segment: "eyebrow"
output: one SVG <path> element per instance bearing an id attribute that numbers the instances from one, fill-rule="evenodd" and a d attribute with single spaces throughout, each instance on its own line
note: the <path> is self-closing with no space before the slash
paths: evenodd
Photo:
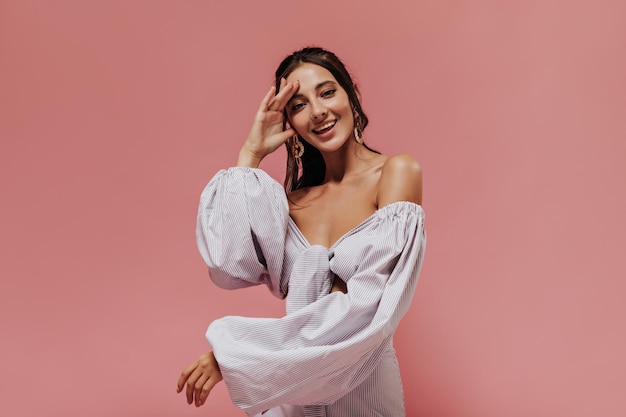
<path id="1" fill-rule="evenodd" d="M 330 84 L 336 85 L 336 82 L 331 80 L 326 80 L 316 85 L 315 88 L 316 91 Z M 305 96 L 301 93 L 297 93 L 292 96 L 287 103 L 289 103 L 295 99 L 302 98 Z"/>

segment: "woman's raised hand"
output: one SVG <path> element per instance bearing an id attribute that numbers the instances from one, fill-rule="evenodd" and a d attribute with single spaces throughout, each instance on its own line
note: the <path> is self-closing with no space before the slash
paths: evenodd
<path id="1" fill-rule="evenodd" d="M 295 130 L 291 128 L 283 130 L 284 122 L 284 110 L 287 103 L 299 87 L 298 81 L 294 82 L 288 82 L 283 78 L 281 81 L 279 93 L 275 95 L 276 88 L 272 86 L 262 101 L 260 106 L 257 112 L 248 137 L 240 151 L 237 163 L 238 166 L 257 168 L 264 157 L 273 152 L 290 138 L 296 134 Z"/>

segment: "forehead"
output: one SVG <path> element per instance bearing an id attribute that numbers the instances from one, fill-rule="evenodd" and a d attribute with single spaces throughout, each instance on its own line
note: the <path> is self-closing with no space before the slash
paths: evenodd
<path id="1" fill-rule="evenodd" d="M 326 69 L 318 65 L 310 63 L 303 63 L 294 69 L 287 78 L 287 81 L 299 81 L 301 88 L 315 87 L 318 84 L 325 81 L 332 81 L 337 82 L 334 76 Z"/>

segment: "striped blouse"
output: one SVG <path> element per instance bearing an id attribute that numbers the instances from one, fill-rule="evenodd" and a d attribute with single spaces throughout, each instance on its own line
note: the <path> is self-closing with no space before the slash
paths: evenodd
<path id="1" fill-rule="evenodd" d="M 214 352 L 233 403 L 251 416 L 276 417 L 344 417 L 405 416 L 403 391 L 392 339 L 399 321 L 410 305 L 422 263 L 426 240 L 423 207 L 410 202 L 396 202 L 381 208 L 329 247 L 309 244 L 289 215 L 288 204 L 283 188 L 261 169 L 231 168 L 217 173 L 202 193 L 197 222 L 197 243 L 212 279 L 219 287 L 230 289 L 265 284 L 275 296 L 286 299 L 286 315 L 281 318 L 253 318 L 229 316 L 211 322 L 206 334 Z M 330 292 L 335 275 L 347 283 L 347 293 Z"/>

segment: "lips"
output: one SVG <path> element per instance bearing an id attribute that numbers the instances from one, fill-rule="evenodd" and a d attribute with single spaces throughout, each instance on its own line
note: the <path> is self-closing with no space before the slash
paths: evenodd
<path id="1" fill-rule="evenodd" d="M 313 132 L 316 134 L 323 134 L 329 131 L 335 126 L 336 122 L 336 120 L 334 121 L 328 122 L 322 125 L 318 128 L 317 129 L 313 129 Z"/>

